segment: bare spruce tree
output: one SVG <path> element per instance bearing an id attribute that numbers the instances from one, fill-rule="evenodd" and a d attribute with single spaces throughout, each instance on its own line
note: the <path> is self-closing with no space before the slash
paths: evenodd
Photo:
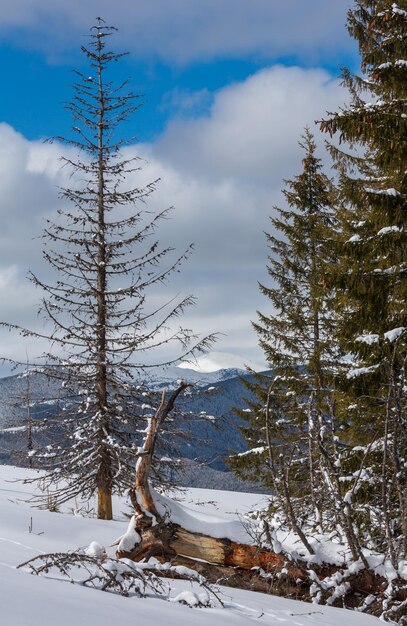
<path id="1" fill-rule="evenodd" d="M 141 393 L 133 379 L 140 381 L 144 351 L 172 342 L 181 342 L 175 361 L 204 350 L 214 337 L 199 340 L 187 329 L 170 330 L 171 324 L 195 299 L 190 295 L 176 302 L 172 299 L 158 306 L 150 305 L 149 290 L 164 283 L 188 256 L 191 248 L 181 255 L 173 256 L 174 248 L 161 246 L 155 235 L 158 223 L 169 214 L 167 209 L 155 215 L 146 209 L 146 201 L 155 188 L 157 180 L 144 187 L 127 188 L 127 176 L 140 168 L 137 159 L 126 159 L 121 150 L 133 140 L 120 137 L 120 127 L 139 107 L 139 97 L 128 91 L 128 80 L 117 86 L 109 77 L 109 71 L 126 53 L 116 53 L 109 48 L 110 36 L 117 30 L 98 18 L 90 33 L 89 44 L 81 48 L 90 65 L 89 73 L 75 72 L 74 95 L 68 107 L 74 119 L 75 139 L 55 138 L 78 151 L 78 158 L 62 157 L 62 163 L 72 171 L 72 186 L 59 190 L 69 209 L 59 209 L 56 222 L 49 221 L 44 232 L 44 258 L 57 274 L 57 280 L 50 285 L 31 273 L 30 278 L 43 292 L 41 309 L 53 330 L 43 335 L 10 325 L 26 335 L 49 340 L 51 348 L 44 356 L 44 371 L 64 386 L 64 418 L 56 422 L 55 435 L 65 438 L 40 455 L 48 470 L 47 477 L 54 485 L 53 497 L 61 503 L 79 494 L 98 494 L 98 518 L 112 519 L 112 491 L 128 488 L 135 459 L 136 406 Z"/>

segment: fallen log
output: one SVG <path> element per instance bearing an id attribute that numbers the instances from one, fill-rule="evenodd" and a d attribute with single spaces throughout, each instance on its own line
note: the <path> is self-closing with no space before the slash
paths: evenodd
<path id="1" fill-rule="evenodd" d="M 201 533 L 191 531 L 160 516 L 151 493 L 148 480 L 156 441 L 163 423 L 173 408 L 176 398 L 188 385 L 181 381 L 179 386 L 167 400 L 165 390 L 155 415 L 150 421 L 141 456 L 138 461 L 134 483 L 129 493 L 135 512 L 130 525 L 128 538 L 134 536 L 138 538 L 129 548 L 128 542 L 120 542 L 116 555 L 138 561 L 154 557 L 163 562 L 186 566 L 202 574 L 210 582 L 309 601 L 313 600 L 317 594 L 321 604 L 359 609 L 386 619 L 399 620 L 401 625 L 407 612 L 407 581 L 400 578 L 392 579 L 390 598 L 388 579 L 365 567 L 353 575 L 343 566 L 327 564 L 310 564 L 303 560 L 294 561 L 289 554 L 277 553 L 266 547 L 238 543 L 226 538 L 217 538 Z M 344 580 L 343 593 L 335 595 L 334 590 Z M 375 600 L 369 601 L 373 595 Z"/>
<path id="2" fill-rule="evenodd" d="M 167 523 L 147 527 L 136 526 L 137 532 L 142 535 L 142 541 L 131 550 L 126 551 L 118 549 L 115 555 L 119 558 L 128 558 L 135 561 L 154 557 L 163 562 L 169 561 L 173 564 L 184 565 L 201 573 L 211 582 L 221 582 L 225 585 L 245 588 L 259 591 L 270 592 L 270 580 L 275 578 L 274 583 L 286 581 L 282 595 L 293 597 L 302 597 L 300 591 L 309 579 L 307 572 L 296 565 L 287 561 L 285 556 L 264 548 L 236 543 L 227 538 L 216 538 L 206 535 L 189 531 L 176 524 Z M 289 584 L 290 590 L 286 589 Z"/>
<path id="3" fill-rule="evenodd" d="M 154 526 L 143 521 L 136 527 L 143 539 L 131 550 L 117 550 L 117 557 L 139 561 L 153 557 L 162 562 L 170 562 L 174 565 L 183 565 L 203 575 L 209 582 L 301 600 L 309 601 L 313 599 L 312 587 L 319 587 L 321 604 L 329 603 L 333 606 L 352 608 L 361 607 L 366 599 L 374 595 L 377 599 L 366 606 L 366 611 L 375 616 L 383 615 L 383 607 L 393 605 L 392 619 L 402 618 L 407 612 L 407 581 L 400 578 L 392 581 L 392 596 L 390 604 L 387 592 L 389 582 L 385 577 L 376 575 L 371 569 L 364 569 L 354 574 L 346 576 L 347 590 L 341 597 L 332 598 L 333 587 L 331 583 L 335 575 L 343 575 L 344 567 L 330 564 L 310 565 L 304 561 L 293 561 L 284 553 L 277 554 L 268 548 L 237 543 L 227 538 L 217 538 L 190 531 L 176 524 L 161 521 Z"/>

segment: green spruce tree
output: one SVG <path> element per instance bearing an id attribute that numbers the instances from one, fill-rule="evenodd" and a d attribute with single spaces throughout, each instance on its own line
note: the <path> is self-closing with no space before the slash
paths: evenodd
<path id="1" fill-rule="evenodd" d="M 288 208 L 275 208 L 277 215 L 271 219 L 275 234 L 266 235 L 270 251 L 268 270 L 272 286 L 260 284 L 260 290 L 271 304 L 271 312 L 258 314 L 258 321 L 253 324 L 272 372 L 271 377 L 258 377 L 255 382 L 248 385 L 256 399 L 249 403 L 249 409 L 239 414 L 247 422 L 242 430 L 250 450 L 233 458 L 232 467 L 241 475 L 260 480 L 275 492 L 277 510 L 284 513 L 285 520 L 300 537 L 308 550 L 312 550 L 301 528 L 301 520 L 308 511 L 318 526 L 322 524 L 324 496 L 321 484 L 319 457 L 319 431 L 325 427 L 325 415 L 331 414 L 333 364 L 336 360 L 331 340 L 333 332 L 334 319 L 328 306 L 329 293 L 326 269 L 332 258 L 332 234 L 335 228 L 333 217 L 334 190 L 330 181 L 323 171 L 312 134 L 307 128 L 300 145 L 305 152 L 302 173 L 286 183 L 284 193 Z"/>
<path id="2" fill-rule="evenodd" d="M 339 137 L 344 146 L 330 148 L 339 174 L 339 188 L 342 202 L 337 214 L 340 234 L 337 249 L 338 264 L 331 269 L 336 299 L 335 307 L 339 314 L 337 338 L 348 357 L 349 367 L 341 385 L 349 398 L 343 415 L 348 427 L 348 440 L 366 444 L 356 449 L 366 468 L 353 495 L 365 509 L 365 531 L 378 549 L 386 550 L 396 568 L 399 555 L 407 553 L 407 489 L 406 470 L 407 446 L 406 366 L 407 356 L 407 168 L 406 164 L 407 110 L 407 62 L 406 58 L 407 0 L 357 0 L 348 17 L 348 32 L 358 42 L 361 58 L 361 76 L 356 76 L 344 69 L 343 80 L 351 96 L 351 103 L 321 123 L 321 129 Z"/>

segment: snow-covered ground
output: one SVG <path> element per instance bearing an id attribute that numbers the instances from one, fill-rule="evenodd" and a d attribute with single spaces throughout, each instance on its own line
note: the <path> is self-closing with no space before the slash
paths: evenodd
<path id="1" fill-rule="evenodd" d="M 55 513 L 31 508 L 27 501 L 33 493 L 35 487 L 14 481 L 28 475 L 28 470 L 0 465 L 0 625 L 5 626 L 102 626 L 106 624 L 117 626 L 158 626 L 164 623 L 168 626 L 213 626 L 236 626 L 255 623 L 273 626 L 343 626 L 372 626 L 379 623 L 377 619 L 359 613 L 305 603 L 247 591 L 221 587 L 221 596 L 224 607 L 193 609 L 176 602 L 153 598 L 124 597 L 49 578 L 34 576 L 15 568 L 18 564 L 42 553 L 72 550 L 89 545 L 94 540 L 105 546 L 109 555 L 114 556 L 114 548 L 109 545 L 125 531 L 128 521 L 125 515 L 129 510 L 125 501 L 115 500 L 115 521 L 106 522 L 72 513 L 75 507 L 81 507 L 78 503 L 66 507 L 64 513 Z M 246 512 L 258 505 L 262 495 L 196 489 L 189 489 L 183 493 L 176 512 L 185 520 L 188 516 L 193 524 L 211 524 L 237 531 L 240 521 L 237 511 Z M 185 581 L 172 581 L 172 597 L 190 589 L 190 583 Z"/>

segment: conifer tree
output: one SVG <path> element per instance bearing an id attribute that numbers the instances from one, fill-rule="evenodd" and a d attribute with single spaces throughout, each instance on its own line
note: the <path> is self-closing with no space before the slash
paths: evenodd
<path id="1" fill-rule="evenodd" d="M 44 258 L 58 275 L 56 281 L 50 285 L 31 273 L 31 280 L 43 291 L 42 312 L 52 327 L 51 333 L 43 335 L 19 328 L 23 334 L 49 339 L 50 347 L 41 366 L 46 375 L 58 380 L 64 388 L 64 414 L 55 424 L 55 437 L 63 436 L 61 443 L 50 447 L 46 454 L 36 454 L 48 470 L 47 479 L 55 483 L 53 496 L 58 504 L 78 495 L 88 496 L 98 493 L 98 518 L 112 519 L 112 491 L 130 487 L 136 456 L 137 406 L 143 402 L 143 391 L 140 387 L 145 351 L 170 342 L 181 342 L 176 360 L 206 349 L 211 337 L 198 341 L 188 329 L 171 330 L 167 329 L 194 300 L 191 295 L 174 303 L 173 298 L 158 305 L 148 299 L 149 289 L 163 284 L 189 254 L 191 249 L 174 258 L 172 247 L 162 247 L 154 234 L 159 222 L 168 216 L 168 209 L 153 215 L 145 205 L 157 182 L 153 181 L 145 187 L 128 188 L 126 177 L 139 169 L 139 160 L 125 157 L 122 148 L 133 141 L 120 136 L 121 125 L 138 109 L 139 97 L 126 90 L 128 81 L 115 85 L 108 72 L 124 55 L 109 49 L 109 38 L 117 29 L 107 26 L 100 17 L 91 31 L 88 45 L 81 48 L 90 66 L 88 73 L 75 72 L 74 95 L 68 107 L 74 119 L 76 139 L 56 138 L 79 152 L 78 158 L 64 156 L 61 161 L 72 173 L 72 187 L 61 189 L 61 196 L 71 208 L 60 208 L 58 221 L 49 221 L 44 233 Z"/>
<path id="2" fill-rule="evenodd" d="M 367 446 L 361 454 L 368 454 L 365 463 L 372 470 L 365 472 L 364 497 L 369 499 L 370 508 L 366 528 L 376 542 L 376 548 L 388 552 L 396 568 L 398 555 L 407 552 L 407 407 L 405 390 L 407 353 L 407 141 L 407 63 L 406 59 L 407 5 L 405 0 L 357 0 L 348 17 L 348 31 L 359 45 L 362 72 L 359 77 L 346 70 L 342 74 L 351 97 L 351 103 L 321 123 L 321 128 L 333 135 L 338 135 L 345 147 L 330 147 L 339 175 L 339 188 L 342 201 L 337 217 L 340 232 L 337 250 L 338 264 L 331 269 L 336 296 L 335 306 L 338 313 L 338 338 L 344 352 L 350 356 L 348 372 L 342 383 L 343 388 L 352 399 L 344 417 L 349 426 L 348 438 Z"/>
<path id="3" fill-rule="evenodd" d="M 311 132 L 307 128 L 300 146 L 305 151 L 302 173 L 286 183 L 284 193 L 288 208 L 276 208 L 277 216 L 270 219 L 277 234 L 266 235 L 270 251 L 268 270 L 272 286 L 260 285 L 260 290 L 270 302 L 271 314 L 258 313 L 258 321 L 253 324 L 272 372 L 271 379 L 259 377 L 257 383 L 247 385 L 258 399 L 249 403 L 249 409 L 239 414 L 248 424 L 242 429 L 249 446 L 249 451 L 232 458 L 232 467 L 241 475 L 260 480 L 274 489 L 280 510 L 285 512 L 287 522 L 301 537 L 308 550 L 312 551 L 301 529 L 299 521 L 307 510 L 313 512 L 318 524 L 322 523 L 321 515 L 323 506 L 318 463 L 318 435 L 324 415 L 328 410 L 334 353 L 331 343 L 334 320 L 328 308 L 328 293 L 326 282 L 326 267 L 332 259 L 332 246 L 334 190 L 316 155 L 316 147 Z"/>

